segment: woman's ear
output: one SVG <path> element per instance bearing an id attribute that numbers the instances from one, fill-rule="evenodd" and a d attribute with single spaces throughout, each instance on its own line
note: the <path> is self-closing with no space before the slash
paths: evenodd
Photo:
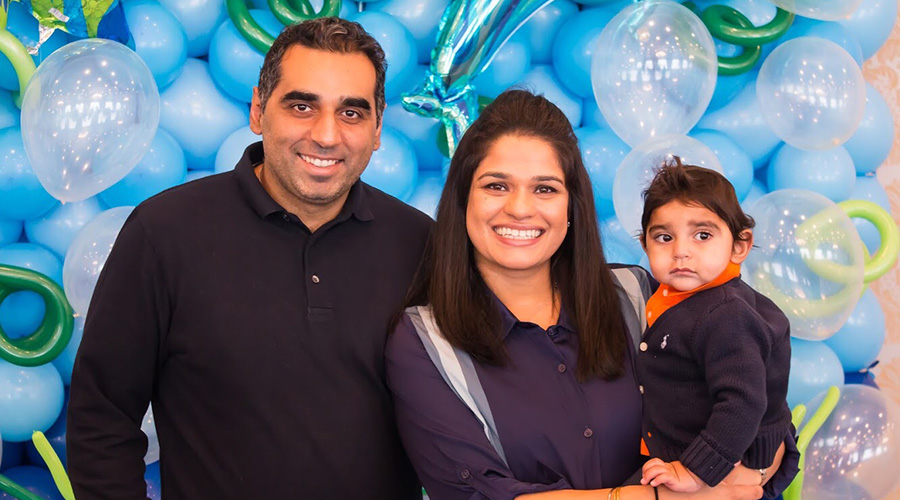
<path id="1" fill-rule="evenodd" d="M 731 262 L 735 264 L 741 264 L 746 259 L 753 244 L 753 234 L 751 229 L 746 229 L 739 234 L 740 238 L 734 241 L 731 259 Z"/>

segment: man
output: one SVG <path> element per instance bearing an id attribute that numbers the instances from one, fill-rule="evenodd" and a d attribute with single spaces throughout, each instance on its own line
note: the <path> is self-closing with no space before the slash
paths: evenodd
<path id="1" fill-rule="evenodd" d="M 153 404 L 161 451 L 162 486 L 164 499 L 408 499 L 418 497 L 417 483 L 396 435 L 392 407 L 383 377 L 383 351 L 389 318 L 400 306 L 423 250 L 431 219 L 358 180 L 379 142 L 384 101 L 385 62 L 382 48 L 356 23 L 325 17 L 286 28 L 267 54 L 251 106 L 251 128 L 263 141 L 249 147 L 234 171 L 171 189 L 137 207 L 121 232 L 96 288 L 74 370 L 68 419 L 68 462 L 77 500 L 145 498 L 142 458 L 147 445 L 139 424 L 150 400 Z"/>

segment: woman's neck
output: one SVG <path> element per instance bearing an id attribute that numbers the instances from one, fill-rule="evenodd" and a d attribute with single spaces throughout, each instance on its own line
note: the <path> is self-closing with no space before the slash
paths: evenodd
<path id="1" fill-rule="evenodd" d="M 516 272 L 502 271 L 491 269 L 486 266 L 477 266 L 486 284 L 497 297 L 519 321 L 535 323 L 545 329 L 557 323 L 559 315 L 560 303 L 556 289 L 551 279 L 549 265 L 545 268 Z"/>

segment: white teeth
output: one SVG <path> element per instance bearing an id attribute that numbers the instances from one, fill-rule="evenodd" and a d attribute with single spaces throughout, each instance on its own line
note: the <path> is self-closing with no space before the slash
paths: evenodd
<path id="1" fill-rule="evenodd" d="M 324 160 L 311 157 L 305 155 L 301 155 L 301 158 L 305 161 L 318 167 L 328 167 L 336 164 L 339 160 Z"/>
<path id="2" fill-rule="evenodd" d="M 520 230 L 503 227 L 499 227 L 494 229 L 495 232 L 502 237 L 511 239 L 522 240 L 534 239 L 540 236 L 543 231 L 538 229 L 524 230 Z"/>

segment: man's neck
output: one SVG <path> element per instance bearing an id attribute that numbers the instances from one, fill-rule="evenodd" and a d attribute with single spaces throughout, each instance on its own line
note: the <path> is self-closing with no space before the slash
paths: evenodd
<path id="1" fill-rule="evenodd" d="M 348 197 L 349 193 L 345 193 L 337 199 L 331 202 L 323 204 L 304 203 L 295 197 L 287 195 L 277 188 L 277 184 L 269 181 L 263 164 L 254 165 L 254 172 L 262 185 L 272 198 L 288 212 L 298 217 L 308 229 L 312 233 L 338 216 Z"/>

